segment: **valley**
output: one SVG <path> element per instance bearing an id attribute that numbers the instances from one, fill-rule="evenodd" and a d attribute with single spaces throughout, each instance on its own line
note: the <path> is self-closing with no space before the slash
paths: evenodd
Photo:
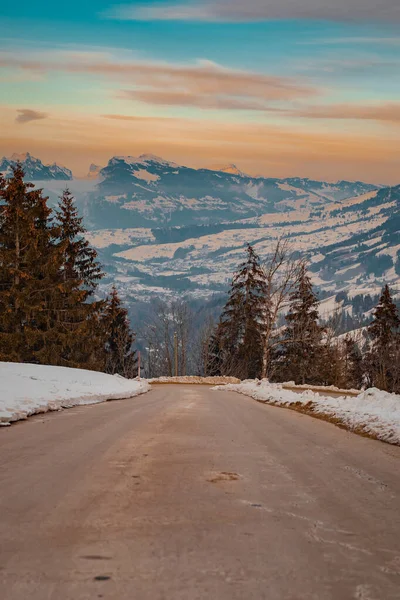
<path id="1" fill-rule="evenodd" d="M 251 177 L 232 165 L 219 171 L 204 169 L 193 169 L 150 155 L 136 157 L 113 157 L 103 169 L 92 166 L 88 179 L 63 178 L 68 170 L 50 178 L 47 166 L 38 171 L 38 162 L 27 153 L 27 173 L 32 174 L 30 164 L 34 162 L 37 175 L 35 186 L 44 188 L 53 205 L 66 185 L 75 196 L 89 232 L 88 239 L 98 251 L 107 273 L 100 287 L 105 291 L 116 281 L 123 298 L 129 303 L 146 302 L 156 297 L 167 299 L 185 296 L 205 300 L 225 292 L 233 271 L 240 262 L 246 244 L 251 243 L 262 259 L 267 258 L 279 238 L 289 238 L 293 251 L 308 257 L 313 281 L 322 296 L 321 310 L 327 317 L 344 304 L 332 301 L 340 293 L 349 299 L 359 295 L 378 295 L 383 281 L 393 286 L 396 295 L 400 274 L 400 186 L 390 187 L 359 182 L 321 182 L 297 178 L 283 179 Z M 352 314 L 351 302 L 347 309 Z"/>

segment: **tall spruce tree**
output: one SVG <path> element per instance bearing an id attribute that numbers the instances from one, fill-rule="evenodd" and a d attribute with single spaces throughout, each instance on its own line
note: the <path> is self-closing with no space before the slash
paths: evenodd
<path id="1" fill-rule="evenodd" d="M 322 335 L 323 329 L 319 325 L 318 300 L 314 292 L 310 277 L 308 276 L 306 266 L 302 265 L 300 271 L 298 282 L 295 290 L 290 297 L 290 308 L 286 318 L 286 328 L 282 345 L 283 371 L 284 377 L 300 384 L 319 382 L 319 365 Z"/>
<path id="2" fill-rule="evenodd" d="M 85 288 L 86 294 L 86 299 L 92 295 L 98 284 L 104 275 L 97 259 L 97 252 L 93 249 L 85 238 L 86 230 L 83 224 L 83 217 L 80 217 L 73 197 L 67 187 L 62 194 L 56 213 L 57 223 L 60 229 L 59 239 L 63 243 L 64 263 L 63 276 L 64 280 L 81 280 Z"/>
<path id="3" fill-rule="evenodd" d="M 221 341 L 221 337 L 220 328 L 221 327 L 217 326 L 212 333 L 208 342 L 205 364 L 205 376 L 220 376 L 222 373 L 222 362 Z"/>
<path id="4" fill-rule="evenodd" d="M 374 311 L 372 323 L 368 326 L 368 333 L 372 342 L 367 361 L 370 372 L 370 377 L 374 385 L 384 390 L 393 391 L 397 391 L 398 379 L 397 368 L 398 352 L 400 341 L 400 320 L 397 308 L 392 298 L 388 285 L 384 285 L 379 303 Z"/>
<path id="5" fill-rule="evenodd" d="M 345 380 L 344 385 L 350 388 L 361 389 L 363 382 L 363 356 L 357 343 L 350 335 L 346 335 L 344 339 L 344 378 Z"/>
<path id="6" fill-rule="evenodd" d="M 61 274 L 63 297 L 63 306 L 64 324 L 68 342 L 64 344 L 62 354 L 59 358 L 60 364 L 102 371 L 105 358 L 104 349 L 107 332 L 104 328 L 104 322 L 102 315 L 104 308 L 104 301 L 94 300 L 93 296 L 99 282 L 104 275 L 97 259 L 97 253 L 84 237 L 86 230 L 83 225 L 83 219 L 79 215 L 73 197 L 67 188 L 61 196 L 56 215 L 59 246 L 63 259 Z"/>
<path id="7" fill-rule="evenodd" d="M 113 286 L 110 297 L 107 299 L 103 319 L 104 326 L 107 333 L 105 348 L 105 372 L 112 374 L 118 374 L 131 379 L 137 375 L 137 361 L 136 352 L 133 348 L 133 344 L 135 340 L 135 335 L 131 329 L 128 317 L 128 311 L 123 307 L 115 286 Z"/>
<path id="8" fill-rule="evenodd" d="M 233 278 L 228 300 L 222 313 L 219 328 L 219 342 L 222 354 L 222 370 L 224 374 L 236 376 L 243 379 L 260 377 L 262 371 L 263 353 L 266 317 L 266 287 L 265 274 L 260 264 L 260 259 L 250 244 L 246 248 L 247 257 L 246 261 L 242 263 Z"/>
<path id="9" fill-rule="evenodd" d="M 11 178 L 1 183 L 0 190 L 0 359 L 24 362 L 41 362 L 49 353 L 48 349 L 61 341 L 62 331 L 57 328 L 54 313 L 59 297 L 58 276 L 62 261 L 57 242 L 57 229 L 51 221 L 51 210 L 47 205 L 47 198 L 43 196 L 42 190 L 33 190 L 34 185 L 24 182 L 24 171 L 19 163 L 13 170 L 13 174 Z"/>

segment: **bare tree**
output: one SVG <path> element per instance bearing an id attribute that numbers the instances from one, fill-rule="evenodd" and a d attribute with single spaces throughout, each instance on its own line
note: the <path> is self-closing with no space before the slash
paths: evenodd
<path id="1" fill-rule="evenodd" d="M 146 370 L 149 377 L 166 376 L 173 376 L 177 367 L 178 375 L 185 375 L 190 361 L 191 343 L 191 312 L 187 303 L 181 300 L 174 300 L 170 302 L 159 301 L 154 302 L 151 313 L 145 325 L 143 334 L 146 344 L 147 353 Z M 177 339 L 178 351 L 178 363 L 176 366 L 174 354 L 175 335 Z"/>
<path id="2" fill-rule="evenodd" d="M 162 375 L 172 376 L 173 372 L 173 349 L 172 340 L 173 332 L 171 328 L 171 322 L 168 304 L 162 301 L 156 301 L 152 306 L 152 311 L 144 327 L 143 336 L 146 342 L 147 350 L 147 367 L 148 377 L 156 377 Z"/>
<path id="3" fill-rule="evenodd" d="M 210 367 L 211 341 L 213 335 L 215 331 L 215 323 L 212 316 L 208 316 L 195 334 L 193 342 L 191 355 L 193 364 L 192 368 L 195 374 L 201 376 L 206 376 L 210 375 L 209 371 Z"/>
<path id="4" fill-rule="evenodd" d="M 288 239 L 283 238 L 279 238 L 271 255 L 267 259 L 264 264 L 264 269 L 267 288 L 266 303 L 266 324 L 264 342 L 262 373 L 262 378 L 270 377 L 272 374 L 271 355 L 273 348 L 283 342 L 279 338 L 277 327 L 279 315 L 285 310 L 288 305 L 289 298 L 298 280 L 301 267 L 305 262 L 304 258 L 297 258 L 294 256 L 293 249 Z"/>

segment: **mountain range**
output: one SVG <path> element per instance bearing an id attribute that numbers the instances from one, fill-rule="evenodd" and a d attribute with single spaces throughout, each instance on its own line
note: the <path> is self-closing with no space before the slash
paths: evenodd
<path id="1" fill-rule="evenodd" d="M 269 212 L 277 213 L 324 205 L 328 202 L 339 201 L 374 190 L 376 186 L 359 182 L 349 182 L 343 181 L 333 184 L 297 178 L 284 179 L 253 177 L 247 175 L 207 169 L 194 169 L 171 162 L 152 155 L 142 155 L 138 157 L 113 157 L 99 173 L 100 179 L 94 194 L 87 204 L 87 214 L 92 227 L 156 227 L 187 226 L 195 224 L 212 224 L 260 216 Z"/>
<path id="2" fill-rule="evenodd" d="M 400 276 L 400 186 L 387 187 L 360 182 L 339 181 L 332 183 L 300 178 L 281 179 L 249 176 L 233 165 L 211 169 L 194 169 L 151 155 L 112 157 L 104 168 L 91 165 L 90 176 L 85 180 L 74 179 L 69 170 L 55 165 L 41 167 L 36 159 L 27 154 L 23 162 L 28 178 L 36 181 L 54 203 L 66 184 L 75 195 L 89 232 L 90 241 L 98 250 L 108 273 L 102 285 L 106 290 L 115 280 L 123 296 L 130 302 L 158 297 L 175 297 L 185 295 L 205 299 L 225 291 L 233 271 L 241 261 L 246 243 L 251 242 L 262 259 L 268 256 L 279 237 L 288 237 L 295 251 L 308 257 L 314 282 L 323 297 L 321 307 L 327 314 L 339 307 L 351 315 L 354 309 L 352 299 L 361 296 L 377 294 L 384 281 L 398 288 Z M 0 170 L 8 170 L 10 166 L 2 159 Z M 15 155 L 8 162 L 17 161 Z"/>
<path id="3" fill-rule="evenodd" d="M 61 180 L 65 181 L 72 180 L 73 176 L 71 171 L 65 167 L 60 166 L 55 163 L 48 165 L 43 164 L 41 160 L 32 156 L 31 156 L 29 152 L 22 154 L 13 154 L 10 158 L 4 157 L 0 160 L 0 174 L 6 177 L 10 176 L 12 172 L 12 167 L 16 166 L 17 163 L 21 163 L 24 169 L 26 179 L 32 181 Z"/>

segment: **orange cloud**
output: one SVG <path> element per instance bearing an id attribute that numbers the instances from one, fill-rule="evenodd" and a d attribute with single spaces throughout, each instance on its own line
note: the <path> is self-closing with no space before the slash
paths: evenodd
<path id="1" fill-rule="evenodd" d="M 328 106 L 314 106 L 293 111 L 288 111 L 287 114 L 298 117 L 317 119 L 345 119 L 368 120 L 400 124 L 400 103 L 383 103 L 379 105 L 366 105 L 340 104 Z"/>
<path id="2" fill-rule="evenodd" d="M 265 100 L 259 99 L 255 99 L 237 98 L 224 95 L 195 93 L 188 91 L 177 92 L 145 90 L 126 90 L 122 92 L 122 97 L 140 101 L 147 104 L 169 106 L 178 106 L 195 107 L 203 109 L 215 109 L 219 110 L 223 109 L 228 110 L 275 111 L 275 109 L 271 108 Z M 270 100 L 274 99 L 271 91 Z"/>
<path id="3" fill-rule="evenodd" d="M 265 110 L 270 102 L 314 97 L 320 93 L 318 89 L 294 78 L 268 75 L 224 68 L 209 61 L 201 61 L 193 65 L 186 65 L 155 63 L 146 63 L 131 61 L 119 62 L 105 59 L 102 55 L 95 60 L 92 53 L 79 55 L 75 53 L 61 53 L 56 60 L 49 60 L 44 57 L 40 60 L 33 60 L 24 57 L 6 56 L 0 57 L 0 66 L 40 73 L 52 71 L 88 74 L 131 83 L 135 88 L 122 92 L 127 96 L 146 103 L 155 104 L 166 104 L 207 108 L 221 108 L 253 110 Z"/>

